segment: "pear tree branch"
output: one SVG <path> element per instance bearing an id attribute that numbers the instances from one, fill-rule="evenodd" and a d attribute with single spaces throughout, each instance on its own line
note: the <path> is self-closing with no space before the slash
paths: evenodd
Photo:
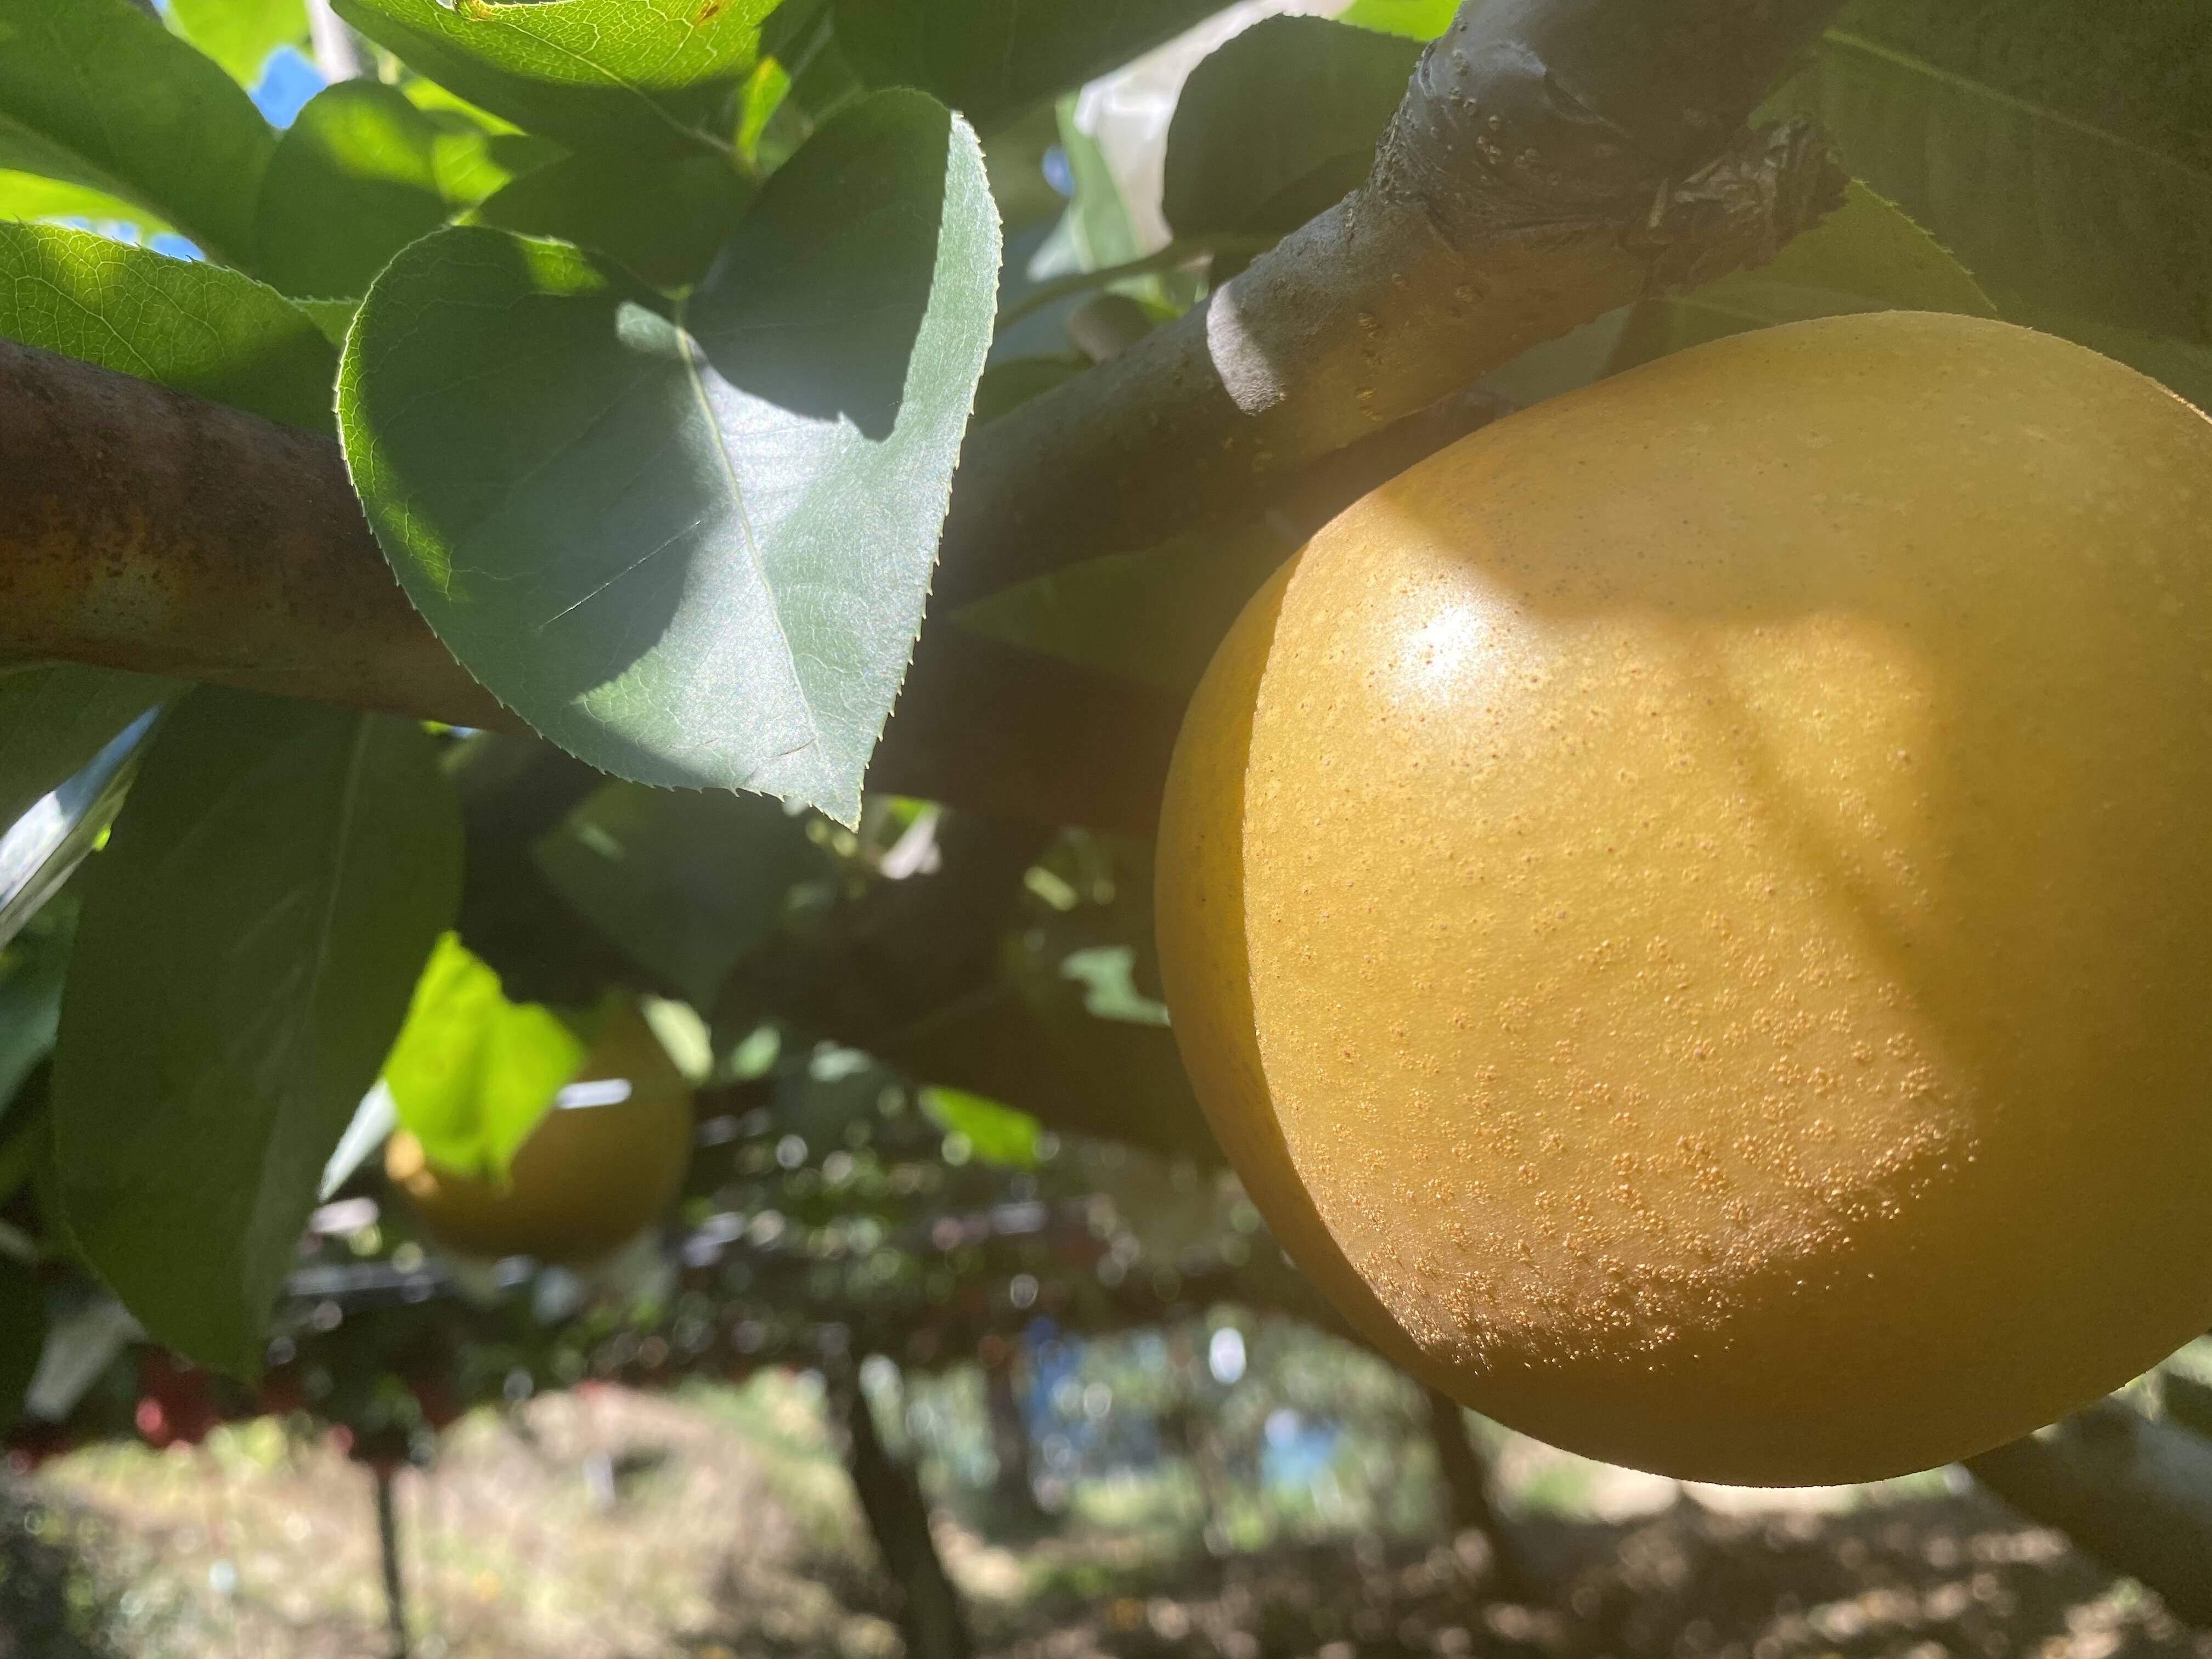
<path id="1" fill-rule="evenodd" d="M 2172 1421 L 2146 1418 L 2120 1401 L 2108 1398 L 2045 1431 L 1967 1459 L 1966 1468 L 1995 1494 L 2024 1516 L 2066 1533 L 2078 1547 L 2161 1594 L 2176 1616 L 2199 1623 L 2212 1622 L 2212 1441 Z"/>
<path id="2" fill-rule="evenodd" d="M 1834 203 L 1841 179 L 1823 147 L 1801 127 L 1753 136 L 1744 120 L 1840 0 L 1471 0 L 1421 61 L 1366 184 L 1218 289 L 1204 305 L 1079 378 L 971 434 L 954 489 L 934 606 L 869 783 L 1035 820 L 1147 827 L 1179 712 L 1172 699 L 969 637 L 941 619 L 957 602 L 1099 555 L 1151 545 L 1185 529 L 1358 486 L 1458 435 L 1452 395 L 1522 349 L 1632 300 L 1759 262 Z M 496 727 L 514 720 L 446 653 L 406 602 L 372 541 L 330 441 L 35 349 L 0 343 L 0 648 Z"/>
<path id="3" fill-rule="evenodd" d="M 1757 135 L 1744 129 L 1749 113 L 1839 6 L 1830 0 L 1471 0 L 1422 58 L 1366 184 L 1261 256 L 1175 324 L 972 435 L 956 485 L 938 591 L 951 600 L 973 598 L 1089 557 L 1153 544 L 1206 520 L 1249 516 L 1326 456 L 1462 388 L 1528 348 L 1626 302 L 1759 264 L 1839 203 L 1843 177 L 1824 146 L 1802 125 Z"/>

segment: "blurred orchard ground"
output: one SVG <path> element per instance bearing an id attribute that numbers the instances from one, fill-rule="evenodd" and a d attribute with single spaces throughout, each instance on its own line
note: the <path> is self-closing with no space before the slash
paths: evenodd
<path id="1" fill-rule="evenodd" d="M 1419 1397 L 1384 1367 L 1325 1338 L 1222 1314 L 1215 1323 L 1042 1350 L 1030 1406 L 1060 1510 L 1020 1521 L 993 1479 L 992 1425 L 975 1374 L 871 1389 L 887 1434 L 910 1441 L 935 1502 L 939 1546 L 972 1609 L 981 1650 L 1012 1659 L 1348 1659 L 1475 1654 L 1567 1659 L 1606 1653 L 1664 1659 L 1927 1659 L 1954 1653 L 1993 1659 L 2203 1659 L 2212 1637 L 2177 1625 L 2153 1596 L 1956 1480 L 1937 1474 L 1872 1487 L 1788 1492 L 1692 1487 L 1591 1463 L 1486 1427 L 1504 1514 L 1548 1587 L 1541 1596 L 1501 1594 L 1483 1536 L 1453 1531 Z M 818 1376 L 770 1372 L 740 1388 L 700 1383 L 661 1396 L 595 1388 L 470 1416 L 447 1431 L 437 1468 L 400 1483 L 410 1624 L 424 1659 L 768 1659 L 899 1654 L 895 1607 L 840 1466 Z M 264 1419 L 217 1431 L 201 1449 L 92 1448 L 0 1486 L 0 1653 L 50 1659 L 343 1659 L 381 1651 L 386 1617 L 366 1475 L 332 1448 Z M 1152 1406 L 1175 1383 L 1177 1351 L 1221 1431 L 1206 1463 L 1168 1451 Z M 1199 1355 L 1223 1332 L 1251 1330 L 1247 1369 L 1224 1384 Z"/>

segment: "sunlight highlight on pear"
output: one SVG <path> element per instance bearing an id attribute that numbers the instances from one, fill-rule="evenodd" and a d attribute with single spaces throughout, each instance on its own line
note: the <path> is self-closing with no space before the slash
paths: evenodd
<path id="1" fill-rule="evenodd" d="M 1685 1477 L 1765 1485 L 1866 1480 L 1948 1462 L 2021 1434 L 2129 1380 L 2212 1322 L 2212 422 L 2147 379 L 2071 343 L 1978 319 L 1890 313 L 1773 328 L 1686 352 L 1515 416 L 1412 469 L 1334 521 L 1255 599 L 1223 647 L 1187 717 L 1162 826 L 1158 927 L 1174 1027 L 1203 1103 L 1258 1205 L 1348 1318 L 1471 1407 L 1571 1449 Z"/>

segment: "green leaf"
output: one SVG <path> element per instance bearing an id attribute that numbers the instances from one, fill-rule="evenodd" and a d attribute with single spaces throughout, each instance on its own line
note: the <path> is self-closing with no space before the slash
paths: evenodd
<path id="1" fill-rule="evenodd" d="M 1164 165 L 1164 211 L 1180 239 L 1227 234 L 1285 234 L 1342 198 L 1370 174 L 1378 137 L 1403 99 L 1422 48 L 1414 42 L 1314 16 L 1267 18 L 1227 42 L 1196 66 L 1185 84 L 1170 127 Z"/>
<path id="2" fill-rule="evenodd" d="M 2119 3 L 2088 3 L 2075 0 L 1856 0 L 1838 18 L 1840 29 L 2159 151 L 2203 170 L 2212 170 L 2212 58 L 2203 0 L 2124 0 Z"/>
<path id="3" fill-rule="evenodd" d="M 316 328 L 334 348 L 342 349 L 354 315 L 360 303 L 357 298 L 324 299 L 304 298 L 293 301 L 296 307 L 312 321 Z"/>
<path id="4" fill-rule="evenodd" d="M 498 975 L 449 933 L 441 938 L 416 988 L 404 1024 L 382 1071 L 400 1124 L 417 1138 L 432 1163 L 464 1173 L 506 1179 L 514 1156 L 583 1063 L 586 1045 L 562 1019 L 541 1005 L 513 1003 L 505 996 Z"/>
<path id="5" fill-rule="evenodd" d="M 301 0 L 169 0 L 169 15 L 177 30 L 245 88 L 258 83 L 269 55 L 280 46 L 303 45 L 308 34 L 307 17 Z"/>
<path id="6" fill-rule="evenodd" d="M 46 908 L 62 893 L 84 860 L 102 842 L 128 793 L 155 717 L 150 708 L 121 728 L 0 835 L 0 949 L 8 946 L 35 922 L 49 931 L 58 915 L 74 919 L 74 901 L 49 914 Z"/>
<path id="7" fill-rule="evenodd" d="M 544 735 L 603 771 L 659 786 L 757 789 L 856 821 L 862 774 L 896 692 L 920 621 L 957 450 L 991 331 L 998 232 L 974 135 L 927 99 L 902 92 L 875 95 L 828 125 L 770 180 L 702 288 L 675 307 L 568 247 L 475 228 L 442 231 L 410 247 L 378 279 L 349 332 L 340 380 L 341 428 L 356 487 L 401 582 L 441 639 L 489 688 Z"/>
<path id="8" fill-rule="evenodd" d="M 1048 171 L 1053 149 L 1061 143 L 1060 107 L 1055 104 L 1039 106 L 1017 123 L 997 130 L 984 149 L 993 192 L 1010 246 L 1028 228 L 1060 220 L 1067 204 Z"/>
<path id="9" fill-rule="evenodd" d="M 1077 100 L 1070 95 L 1051 110 L 1054 133 L 1066 167 L 1073 193 L 1042 243 L 1008 270 L 997 345 L 1003 349 L 1033 351 L 1048 339 L 1066 346 L 1070 319 L 1079 311 L 1113 320 L 1110 331 L 1135 337 L 1159 321 L 1186 311 L 1202 290 L 1196 274 L 1144 266 L 1145 246 L 1103 146 L 1076 121 Z M 1028 132 L 1029 120 L 1001 134 L 1001 139 Z M 1095 283 L 1085 278 L 1113 270 L 1123 274 Z"/>
<path id="10" fill-rule="evenodd" d="M 0 335 L 303 427 L 328 429 L 337 354 L 313 320 L 273 290 L 233 270 L 204 262 L 181 261 L 85 232 L 64 228 L 0 225 Z"/>
<path id="11" fill-rule="evenodd" d="M 1337 16 L 1341 23 L 1420 41 L 1434 40 L 1448 28 L 1458 8 L 1459 0 L 1353 0 L 1353 3 Z"/>
<path id="12" fill-rule="evenodd" d="M 1076 100 L 1071 97 L 1061 100 L 1056 111 L 1059 141 L 1069 170 L 1072 196 L 1056 234 L 1066 239 L 1078 270 L 1091 270 L 1109 269 L 1133 262 L 1143 252 L 1128 208 L 1103 149 L 1096 138 L 1076 124 Z M 1054 264 L 1048 248 L 1036 262 L 1041 270 Z"/>
<path id="13" fill-rule="evenodd" d="M 787 160 L 811 132 L 866 95 L 870 90 L 836 37 L 834 17 L 827 5 L 815 6 L 818 26 L 811 32 L 793 33 L 788 46 L 792 87 L 769 118 L 762 139 L 762 164 L 768 170 Z M 776 19 L 799 8 L 787 3 Z"/>
<path id="14" fill-rule="evenodd" d="M 1164 1002 L 1144 995 L 1135 985 L 1135 949 L 1128 945 L 1101 945 L 1073 951 L 1060 963 L 1060 976 L 1085 986 L 1085 1011 L 1093 1018 L 1134 1024 L 1165 1027 L 1170 1024 L 1169 1010 Z"/>
<path id="15" fill-rule="evenodd" d="M 2106 324 L 2037 307 L 2016 295 L 2004 295 L 2002 308 L 2008 319 L 2069 338 L 2124 363 L 2159 381 L 2207 414 L 2212 416 L 2212 347 L 2138 333 Z"/>
<path id="16" fill-rule="evenodd" d="M 0 836 L 40 799 L 77 772 L 129 726 L 178 690 L 173 683 L 155 678 L 69 664 L 0 659 Z"/>
<path id="17" fill-rule="evenodd" d="M 2078 120 L 1846 33 L 1832 32 L 1822 43 L 1813 66 L 1783 91 L 1774 106 L 1813 114 L 1836 140 L 1850 170 L 1903 208 L 1956 254 L 1993 295 L 2015 291 L 2032 305 L 2153 336 L 2212 343 L 2212 176 Z"/>
<path id="18" fill-rule="evenodd" d="M 398 83 L 399 89 L 417 108 L 437 118 L 455 118 L 490 135 L 515 136 L 524 131 L 519 125 L 470 101 L 442 85 L 414 74 L 404 74 Z"/>
<path id="19" fill-rule="evenodd" d="M 1970 272 L 1903 210 L 1856 179 L 1848 185 L 1843 205 L 1817 226 L 1790 241 L 1767 264 L 1711 283 L 1699 293 L 1745 289 L 1759 285 L 1823 290 L 1865 301 L 1860 309 L 1913 309 L 1994 317 L 1996 308 Z"/>
<path id="20" fill-rule="evenodd" d="M 359 297 L 385 264 L 401 248 L 500 190 L 518 175 L 551 161 L 558 151 L 547 141 L 491 134 L 456 115 L 425 113 L 397 88 L 359 78 L 330 86 L 310 100 L 279 142 L 262 185 L 255 232 L 257 268 L 270 283 L 288 294 L 329 298 Z"/>
<path id="21" fill-rule="evenodd" d="M 954 614 L 958 627 L 1107 674 L 1183 695 L 1194 690 L 1224 635 L 1249 598 L 1297 549 L 1293 541 L 1263 523 L 1192 533 L 1156 548 L 1090 561 L 973 602 Z"/>
<path id="22" fill-rule="evenodd" d="M 763 159 L 763 141 L 769 123 L 792 91 L 793 81 L 787 67 L 775 58 L 763 59 L 744 82 L 740 97 L 735 140 L 738 153 L 750 167 L 758 167 Z"/>
<path id="23" fill-rule="evenodd" d="M 500 4 L 486 0 L 334 0 L 337 15 L 430 80 L 526 130 L 559 138 L 577 149 L 665 149 L 726 141 L 705 137 L 705 130 L 726 131 L 720 118 L 737 82 L 753 67 L 762 21 L 775 9 L 775 0 L 540 0 Z"/>
<path id="24" fill-rule="evenodd" d="M 2201 1380 L 2169 1370 L 2161 1377 L 2160 1406 L 2165 1418 L 2198 1436 L 2212 1440 L 2212 1387 Z"/>
<path id="25" fill-rule="evenodd" d="M 0 170 L 0 222 L 31 222 L 69 219 L 84 220 L 97 225 L 130 226 L 140 240 L 170 229 L 165 222 L 145 209 L 98 191 L 27 173 Z"/>
<path id="26" fill-rule="evenodd" d="M 706 153 L 647 162 L 622 157 L 570 156 L 517 179 L 483 204 L 477 216 L 479 222 L 527 235 L 556 238 L 605 256 L 656 288 L 671 290 L 696 283 L 756 194 L 755 186 L 723 155 Z"/>
<path id="27" fill-rule="evenodd" d="M 1040 1161 L 1041 1124 L 1028 1114 L 976 1094 L 946 1086 L 921 1089 L 918 1097 L 925 1110 L 948 1134 L 963 1136 L 975 1158 L 987 1164 L 1022 1169 L 1034 1169 Z"/>
<path id="28" fill-rule="evenodd" d="M 1901 210 L 1855 180 L 1842 208 L 1817 227 L 1793 240 L 1768 265 L 1730 275 L 1686 294 L 1645 302 L 1636 307 L 1609 367 L 1613 370 L 1746 330 L 1820 317 L 1887 309 L 1921 310 L 1995 318 L 1998 309 L 1966 270 Z"/>
<path id="29" fill-rule="evenodd" d="M 0 1132 L 13 1132 L 9 1109 L 23 1084 L 52 1049 L 73 933 L 73 917 L 58 903 L 42 913 L 39 926 L 27 929 L 0 951 Z M 0 1176 L 0 1206 L 12 1189 Z M 57 911 L 64 912 L 58 927 L 47 921 Z"/>
<path id="30" fill-rule="evenodd" d="M 146 760 L 85 894 L 56 1050 L 52 1105 L 60 1182 L 67 1221 L 88 1260 L 155 1337 L 199 1362 L 243 1375 L 258 1370 L 263 1328 L 329 1157 L 398 1031 L 422 964 L 456 909 L 460 854 L 459 816 L 430 738 L 411 722 L 204 687 L 173 710 Z"/>
<path id="31" fill-rule="evenodd" d="M 670 793 L 614 782 L 596 792 L 533 849 L 534 860 L 550 882 L 580 914 L 701 1009 L 713 1009 L 732 969 L 769 938 L 793 884 L 821 871 L 823 859 L 805 836 L 803 823 L 768 799 L 721 793 Z"/>
<path id="32" fill-rule="evenodd" d="M 1226 0 L 1037 0 L 1017 5 L 1006 0 L 836 0 L 837 40 L 856 69 L 872 85 L 918 87 L 958 110 L 981 130 L 992 132 L 1032 106 L 1113 69 L 1222 9 Z"/>
<path id="33" fill-rule="evenodd" d="M 137 204 L 169 222 L 216 258 L 236 260 L 248 249 L 254 201 L 275 138 L 244 91 L 216 64 L 128 0 L 0 0 L 0 167 L 61 179 Z"/>
<path id="34" fill-rule="evenodd" d="M 1024 403 L 1068 381 L 1092 366 L 1088 359 L 1078 356 L 1053 356 L 1046 357 L 1012 357 L 989 365 L 977 388 L 973 419 L 980 425 L 1011 412 Z"/>
<path id="35" fill-rule="evenodd" d="M 6 1255 L 0 1255 L 0 1436 L 4 1436 L 14 1424 L 40 1362 L 48 1327 L 46 1297 L 34 1268 Z"/>
<path id="36" fill-rule="evenodd" d="M 1050 1002 L 1012 997 L 974 1002 L 925 1024 L 899 1043 L 896 1058 L 909 1073 L 999 1101 L 1033 1103 L 1059 1127 L 1160 1150 L 1219 1158 L 1181 1065 L 1172 1032 L 1164 1026 L 1092 1018 L 1083 1011 L 1083 994 L 1073 982 L 1061 982 Z"/>

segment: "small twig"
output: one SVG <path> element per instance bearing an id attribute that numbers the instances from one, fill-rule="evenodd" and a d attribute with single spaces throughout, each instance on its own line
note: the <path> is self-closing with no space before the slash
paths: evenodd
<path id="1" fill-rule="evenodd" d="M 1224 254 L 1254 254 L 1273 245 L 1273 239 L 1248 236 L 1227 236 L 1175 241 L 1152 253 L 1109 267 L 1073 273 L 1040 283 L 1012 306 L 1001 312 L 995 325 L 999 333 L 1063 298 L 1129 279 L 1190 266 Z"/>

